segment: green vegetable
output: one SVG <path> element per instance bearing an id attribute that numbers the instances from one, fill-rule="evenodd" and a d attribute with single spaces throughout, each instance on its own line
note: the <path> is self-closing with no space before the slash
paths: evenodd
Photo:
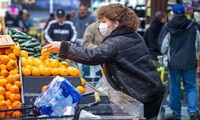
<path id="1" fill-rule="evenodd" d="M 33 42 L 28 44 L 24 47 L 28 48 L 32 48 L 40 45 L 40 42 Z"/>

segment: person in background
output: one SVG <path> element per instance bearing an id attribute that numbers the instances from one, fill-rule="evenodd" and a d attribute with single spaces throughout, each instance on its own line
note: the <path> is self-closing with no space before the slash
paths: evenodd
<path id="1" fill-rule="evenodd" d="M 188 19 L 184 14 L 185 13 L 185 9 L 183 5 L 181 4 L 177 4 L 172 7 L 173 14 L 173 19 L 167 22 L 163 27 L 158 39 L 160 48 L 162 54 L 166 54 L 168 57 L 168 64 L 170 79 L 170 107 L 172 111 L 173 119 L 180 120 L 181 118 L 181 102 L 180 98 L 181 88 L 181 80 L 183 80 L 184 91 L 186 92 L 186 96 L 188 104 L 187 109 L 188 112 L 190 116 L 190 120 L 199 120 L 198 115 L 198 111 L 199 111 L 198 107 L 197 94 L 197 77 L 196 79 L 197 71 L 197 61 L 196 50 L 200 49 L 195 45 L 199 45 L 200 37 L 199 31 L 197 26 L 196 25 L 193 21 Z"/>
<path id="2" fill-rule="evenodd" d="M 49 17 L 46 22 L 44 29 L 45 30 L 48 25 L 50 21 L 55 20 L 55 16 L 54 13 L 50 13 Z"/>
<path id="3" fill-rule="evenodd" d="M 22 30 L 23 31 L 27 33 L 29 32 L 29 28 L 34 26 L 34 22 L 32 18 L 30 18 L 30 13 L 25 9 L 22 10 L 22 15 L 20 21 L 19 22 L 19 26 Z"/>
<path id="4" fill-rule="evenodd" d="M 158 41 L 158 37 L 161 30 L 166 21 L 166 14 L 160 11 L 159 11 L 155 13 L 155 17 L 150 25 L 150 26 L 145 32 L 143 37 L 146 43 L 149 50 L 150 57 L 152 60 L 154 64 L 154 65 L 158 67 L 158 61 L 157 56 L 162 55 L 159 48 Z"/>
<path id="5" fill-rule="evenodd" d="M 8 11 L 6 13 L 5 19 L 6 27 L 14 27 L 19 28 L 19 20 L 20 22 L 19 13 L 20 11 L 18 7 L 16 6 L 13 6 L 9 7 Z"/>
<path id="6" fill-rule="evenodd" d="M 90 48 L 92 49 L 98 47 L 102 42 L 105 37 L 100 33 L 99 28 L 100 21 L 97 21 L 93 23 L 88 26 L 85 31 L 83 38 L 83 47 L 86 48 Z M 83 71 L 84 69 L 83 76 L 88 82 L 90 80 L 84 76 L 89 76 L 89 68 L 92 69 L 89 66 L 85 65 L 83 65 Z M 101 76 L 101 72 L 99 70 L 96 74 L 97 76 Z M 96 81 L 100 79 L 97 78 L 93 80 L 95 80 Z M 94 66 L 96 67 L 100 67 L 101 70 L 101 67 L 99 66 Z"/>
<path id="7" fill-rule="evenodd" d="M 100 21 L 97 21 L 93 23 L 88 26 L 85 31 L 83 38 L 83 47 L 86 48 L 94 48 L 101 44 L 103 40 L 105 37 L 103 36 L 102 35 L 99 30 L 99 27 Z"/>
<path id="8" fill-rule="evenodd" d="M 95 22 L 95 18 L 88 10 L 88 8 L 86 4 L 82 3 L 79 5 L 79 7 L 78 14 L 76 15 L 72 18 L 72 22 L 73 22 L 77 31 L 77 37 L 78 39 L 82 39 L 84 34 L 85 30 L 87 27 L 88 26 L 92 23 Z"/>
<path id="9" fill-rule="evenodd" d="M 165 90 L 165 88 L 160 79 L 160 77 L 155 67 L 149 58 L 148 50 L 145 43 L 143 39 L 136 31 L 139 26 L 140 22 L 137 16 L 134 11 L 120 4 L 110 4 L 102 7 L 98 11 L 98 17 L 100 21 L 99 28 L 102 35 L 106 37 L 100 45 L 94 48 L 82 48 L 65 41 L 59 42 L 53 42 L 43 47 L 43 49 L 49 50 L 51 52 L 59 52 L 59 56 L 77 62 L 89 65 L 97 65 L 102 64 L 104 72 L 108 82 L 114 89 L 122 92 L 136 99 L 144 104 L 144 117 L 148 119 L 152 118 L 157 116 L 158 114 Z"/>
<path id="10" fill-rule="evenodd" d="M 58 9 L 56 12 L 56 20 L 53 20 L 50 22 L 45 30 L 45 38 L 49 44 L 50 43 L 53 41 L 69 41 L 73 43 L 75 43 L 77 37 L 77 33 L 75 28 L 72 22 L 70 21 L 66 21 L 65 18 L 66 20 L 66 15 L 64 10 L 62 9 Z"/>

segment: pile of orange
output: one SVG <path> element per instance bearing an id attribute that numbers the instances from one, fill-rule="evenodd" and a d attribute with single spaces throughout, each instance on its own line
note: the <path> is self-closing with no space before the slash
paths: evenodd
<path id="1" fill-rule="evenodd" d="M 79 70 L 75 67 L 69 66 L 69 63 L 65 61 L 63 61 L 61 62 L 56 59 L 50 59 L 49 56 L 50 52 L 47 50 L 43 50 L 42 48 L 41 52 L 41 56 L 38 58 L 30 57 L 28 56 L 28 52 L 24 51 L 21 51 L 21 56 L 22 74 L 24 76 L 57 76 L 55 75 L 64 76 L 79 76 L 80 74 Z"/>
<path id="2" fill-rule="evenodd" d="M 18 68 L 18 64 L 17 57 L 20 56 L 20 46 L 16 45 L 10 48 L 1 48 L 0 51 L 0 110 L 3 110 L 15 108 L 20 108 L 22 107 L 20 91 L 22 84 L 20 81 L 20 77 Z M 16 118 L 20 118 L 22 115 L 23 114 L 19 111 L 10 111 L 8 112 L 0 112 L 0 118 L 6 118 L 6 116 L 10 116 Z"/>

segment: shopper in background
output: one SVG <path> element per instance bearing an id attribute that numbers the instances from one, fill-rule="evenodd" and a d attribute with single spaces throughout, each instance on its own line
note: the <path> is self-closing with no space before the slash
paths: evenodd
<path id="1" fill-rule="evenodd" d="M 19 15 L 20 9 L 16 6 L 12 6 L 10 7 L 9 7 L 8 11 L 6 13 L 5 19 L 6 27 L 14 27 L 19 28 L 19 22 L 20 18 Z"/>
<path id="2" fill-rule="evenodd" d="M 100 21 L 97 21 L 93 23 L 86 28 L 83 38 L 83 47 L 86 48 L 94 48 L 99 46 L 102 42 L 105 37 L 100 33 L 99 28 Z"/>
<path id="3" fill-rule="evenodd" d="M 99 29 L 102 35 L 106 37 L 103 41 L 98 47 L 94 48 L 84 48 L 73 45 L 68 42 L 64 41 L 60 42 L 53 42 L 42 48 L 52 51 L 50 52 L 59 52 L 60 57 L 66 58 L 74 61 L 89 65 L 97 65 L 102 64 L 104 71 L 106 77 L 111 86 L 115 89 L 123 92 L 144 103 L 144 117 L 149 119 L 158 115 L 159 110 L 163 97 L 165 89 L 155 68 L 153 64 L 149 58 L 148 51 L 145 43 L 142 38 L 136 31 L 140 23 L 138 18 L 134 11 L 120 4 L 109 4 L 111 5 L 102 6 L 98 11 L 98 17 L 100 21 Z"/>
<path id="4" fill-rule="evenodd" d="M 87 27 L 89 25 L 95 21 L 95 17 L 88 11 L 88 8 L 86 4 L 82 3 L 79 5 L 79 8 L 78 13 L 79 14 L 75 15 L 76 16 L 72 18 L 72 22 L 73 22 L 77 31 L 77 37 L 78 39 L 82 39 L 84 34 L 85 30 Z"/>
<path id="5" fill-rule="evenodd" d="M 28 33 L 29 32 L 29 28 L 34 26 L 34 22 L 32 18 L 30 18 L 30 13 L 25 9 L 22 10 L 22 15 L 20 21 L 19 22 L 19 26 L 22 30 L 24 32 Z"/>
<path id="6" fill-rule="evenodd" d="M 183 5 L 181 4 L 175 4 L 172 9 L 173 13 L 173 19 L 167 22 L 163 27 L 158 40 L 159 40 L 159 44 L 161 48 L 161 52 L 168 55 L 168 63 L 170 78 L 170 107 L 172 110 L 174 119 L 180 119 L 181 117 L 181 103 L 180 99 L 181 87 L 181 80 L 182 78 L 183 82 L 184 89 L 186 93 L 188 104 L 188 111 L 191 120 L 197 120 L 198 112 L 197 91 L 196 75 L 197 71 L 197 64 L 195 44 L 200 41 L 199 40 L 200 35 L 195 24 L 192 20 L 187 19 L 187 18 L 184 14 L 185 10 Z"/>
<path id="7" fill-rule="evenodd" d="M 54 13 L 50 13 L 49 16 L 49 17 L 46 22 L 44 29 L 45 30 L 48 25 L 50 21 L 55 20 L 55 16 Z"/>
<path id="8" fill-rule="evenodd" d="M 154 65 L 158 67 L 158 61 L 157 56 L 162 55 L 160 52 L 159 46 L 158 43 L 158 37 L 161 30 L 163 26 L 166 21 L 166 14 L 160 11 L 159 11 L 155 13 L 155 17 L 150 25 L 150 27 L 145 31 L 144 36 L 143 36 L 149 50 L 150 57 L 152 60 L 154 64 Z"/>
<path id="9" fill-rule="evenodd" d="M 65 11 L 61 9 L 58 9 L 56 13 L 56 20 L 53 20 L 50 22 L 45 30 L 45 39 L 49 42 L 47 43 L 51 43 L 53 41 L 71 41 L 73 43 L 75 42 L 77 37 L 77 33 L 75 28 L 72 22 L 70 21 L 65 21 L 66 18 Z"/>
<path id="10" fill-rule="evenodd" d="M 100 21 L 97 21 L 93 23 L 88 26 L 85 31 L 83 38 L 83 47 L 86 48 L 90 48 L 92 49 L 98 47 L 102 42 L 105 37 L 100 33 L 99 28 Z M 90 80 L 84 76 L 89 76 L 89 67 L 86 65 L 84 65 L 83 68 L 84 69 L 83 76 L 88 82 Z M 101 72 L 100 71 L 101 67 L 99 66 L 94 66 L 96 67 L 100 67 L 99 71 L 95 74 L 98 76 L 101 76 Z M 98 78 L 97 78 L 93 80 L 95 80 L 96 81 L 100 79 Z"/>

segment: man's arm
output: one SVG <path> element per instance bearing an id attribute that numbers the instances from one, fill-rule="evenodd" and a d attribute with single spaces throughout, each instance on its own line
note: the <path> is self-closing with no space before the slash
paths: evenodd
<path id="1" fill-rule="evenodd" d="M 52 40 L 51 35 L 53 32 L 52 24 L 55 23 L 55 19 L 54 21 L 51 21 L 46 28 L 44 32 L 44 36 L 46 40 L 50 43 L 54 40 L 53 39 Z"/>
<path id="2" fill-rule="evenodd" d="M 69 21 L 65 21 L 66 23 L 70 25 L 70 31 L 69 29 L 70 33 L 70 40 L 73 44 L 76 40 L 77 38 L 77 32 L 73 23 Z"/>

